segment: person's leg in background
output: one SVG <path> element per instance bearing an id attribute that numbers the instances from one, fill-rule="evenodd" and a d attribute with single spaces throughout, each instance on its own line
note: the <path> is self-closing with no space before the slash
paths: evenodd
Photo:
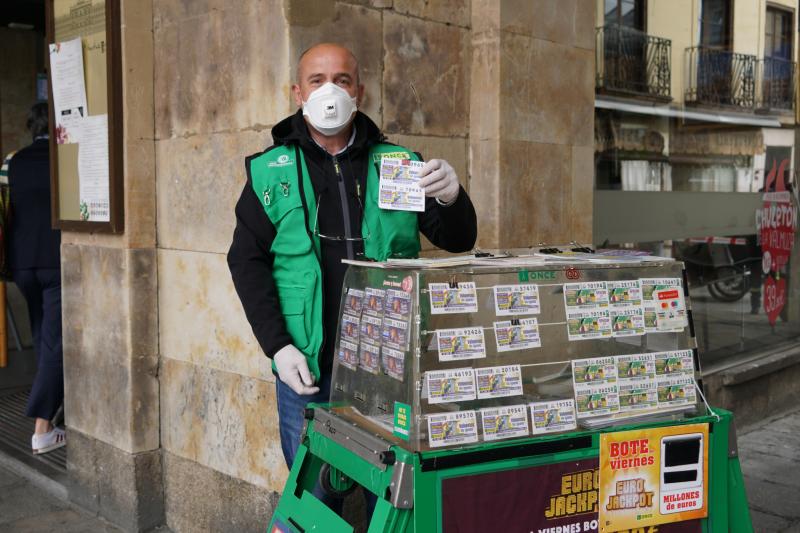
<path id="1" fill-rule="evenodd" d="M 39 330 L 39 338 L 37 350 L 37 358 L 38 366 L 25 415 L 36 419 L 35 433 L 31 443 L 35 453 L 42 453 L 63 446 L 65 442 L 65 436 L 62 430 L 52 427 L 50 421 L 63 402 L 64 393 L 63 376 L 63 355 L 61 309 L 61 290 L 60 271 L 56 269 L 44 269 L 35 271 L 36 282 L 40 288 L 40 300 L 39 307 L 41 316 Z"/>
<path id="2" fill-rule="evenodd" d="M 322 378 L 318 385 L 320 389 L 317 394 L 309 395 L 298 395 L 291 388 L 276 377 L 276 391 L 279 421 L 279 429 L 282 451 L 288 468 L 291 469 L 300 441 L 304 423 L 304 409 L 308 403 L 328 403 L 330 398 L 331 375 Z M 341 514 L 342 506 L 342 500 L 328 496 L 317 483 L 313 491 L 315 496 L 338 514 Z"/>

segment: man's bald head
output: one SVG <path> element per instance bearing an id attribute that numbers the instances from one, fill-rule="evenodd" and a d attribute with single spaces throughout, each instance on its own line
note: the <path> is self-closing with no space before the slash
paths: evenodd
<path id="1" fill-rule="evenodd" d="M 296 74 L 296 82 L 300 83 L 305 69 L 307 71 L 309 67 L 318 63 L 321 58 L 327 59 L 332 56 L 345 61 L 354 69 L 356 82 L 359 83 L 359 65 L 357 59 L 350 49 L 335 43 L 319 43 L 308 48 L 299 56 Z"/>
<path id="2" fill-rule="evenodd" d="M 347 91 L 351 97 L 356 97 L 359 106 L 363 97 L 364 87 L 360 84 L 358 60 L 350 50 L 340 45 L 332 43 L 321 43 L 311 47 L 302 53 L 299 59 L 297 67 L 297 80 L 292 89 L 296 104 L 300 107 L 308 98 L 309 94 L 326 83 L 333 83 Z"/>

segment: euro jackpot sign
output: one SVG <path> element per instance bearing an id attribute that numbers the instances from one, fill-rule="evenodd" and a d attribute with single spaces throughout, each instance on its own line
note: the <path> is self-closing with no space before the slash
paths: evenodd
<path id="1" fill-rule="evenodd" d="M 599 510 L 599 528 L 601 532 L 637 531 L 660 525 L 699 519 L 707 516 L 708 442 L 708 424 L 692 424 L 602 434 L 600 439 Z"/>

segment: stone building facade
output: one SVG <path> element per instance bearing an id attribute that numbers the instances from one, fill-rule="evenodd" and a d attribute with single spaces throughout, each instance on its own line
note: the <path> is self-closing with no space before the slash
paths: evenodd
<path id="1" fill-rule="evenodd" d="M 175 531 L 262 531 L 276 502 L 287 474 L 278 442 L 274 377 L 250 330 L 232 286 L 225 259 L 235 221 L 232 209 L 245 181 L 243 157 L 271 145 L 270 127 L 295 110 L 290 95 L 296 61 L 304 49 L 319 41 L 336 41 L 352 48 L 359 59 L 367 96 L 364 109 L 392 140 L 451 162 L 474 200 L 479 216 L 479 247 L 503 247 L 572 240 L 591 242 L 593 172 L 594 4 L 576 0 L 122 0 L 122 23 L 125 231 L 120 236 L 64 232 L 62 250 L 66 397 L 71 498 L 130 530 L 145 530 L 163 522 Z"/>

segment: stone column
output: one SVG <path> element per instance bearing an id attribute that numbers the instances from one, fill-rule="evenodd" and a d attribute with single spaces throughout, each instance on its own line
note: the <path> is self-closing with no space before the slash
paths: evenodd
<path id="1" fill-rule="evenodd" d="M 63 331 L 65 382 L 65 413 L 68 432 L 67 452 L 71 499 L 131 531 L 145 530 L 163 522 L 164 512 L 159 427 L 157 268 L 155 245 L 155 173 L 153 127 L 153 61 L 152 0 L 122 0 L 121 21 L 123 108 L 123 144 L 125 232 L 119 236 L 63 232 L 62 237 Z"/>
<path id="2" fill-rule="evenodd" d="M 472 77 L 470 97 L 471 194 L 479 216 L 479 247 L 510 247 L 534 245 L 540 242 L 555 244 L 573 241 L 592 243 L 594 86 L 594 3 L 582 0 L 472 0 Z"/>

